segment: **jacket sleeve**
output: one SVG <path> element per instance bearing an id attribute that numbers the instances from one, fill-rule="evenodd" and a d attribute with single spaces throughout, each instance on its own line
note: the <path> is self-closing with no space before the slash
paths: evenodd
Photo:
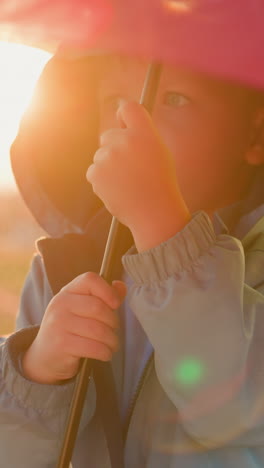
<path id="1" fill-rule="evenodd" d="M 177 416 L 188 434 L 206 447 L 213 447 L 228 443 L 234 445 L 245 443 L 249 446 L 263 445 L 264 435 L 264 375 L 262 359 L 264 355 L 264 341 L 262 336 L 264 327 L 264 298 L 260 291 L 245 283 L 245 255 L 240 241 L 227 235 L 216 236 L 209 218 L 205 213 L 199 212 L 182 231 L 166 242 L 148 251 L 138 254 L 128 253 L 123 259 L 124 266 L 134 282 L 129 297 L 131 307 L 147 334 L 154 348 L 156 373 L 160 383 L 168 398 L 173 402 Z M 262 252 L 262 265 L 264 277 L 264 257 Z"/>
<path id="2" fill-rule="evenodd" d="M 19 330 L 8 338 L 0 348 L 1 369 L 0 380 L 0 442 L 1 466 L 5 466 L 25 468 L 50 468 L 55 466 L 58 456 L 69 404 L 73 388 L 73 382 L 58 386 L 46 385 L 34 383 L 24 378 L 19 369 L 19 357 L 34 339 L 46 307 L 52 295 L 45 273 L 41 258 L 37 255 L 33 261 L 31 272 L 27 278 L 22 296 L 20 310 L 17 322 Z M 87 422 L 94 410 L 95 404 L 95 392 L 91 390 L 91 397 L 84 409 L 82 420 Z"/>

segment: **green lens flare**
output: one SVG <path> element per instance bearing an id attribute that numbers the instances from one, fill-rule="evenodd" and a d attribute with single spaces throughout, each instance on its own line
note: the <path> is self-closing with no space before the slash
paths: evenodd
<path id="1" fill-rule="evenodd" d="M 180 362 L 177 366 L 175 370 L 175 379 L 183 385 L 188 386 L 194 385 L 200 382 L 204 374 L 204 367 L 202 363 L 198 360 L 194 358 L 186 358 Z"/>

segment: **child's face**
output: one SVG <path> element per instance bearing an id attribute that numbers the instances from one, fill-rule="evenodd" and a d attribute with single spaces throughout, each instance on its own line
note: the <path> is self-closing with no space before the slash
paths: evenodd
<path id="1" fill-rule="evenodd" d="M 252 138 L 253 105 L 250 104 L 250 92 L 237 86 L 226 84 L 187 70 L 164 65 L 156 100 L 153 115 L 153 119 L 164 141 L 175 158 L 178 181 L 183 196 L 191 212 L 202 209 L 212 212 L 237 200 L 242 196 L 251 178 L 252 170 L 247 161 Z M 139 100 L 148 64 L 134 59 L 109 57 L 100 90 L 101 132 L 117 126 L 116 111 L 122 100 Z"/>

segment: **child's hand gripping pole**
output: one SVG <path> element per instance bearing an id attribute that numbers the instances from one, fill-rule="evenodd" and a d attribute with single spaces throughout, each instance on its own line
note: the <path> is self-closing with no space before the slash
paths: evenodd
<path id="1" fill-rule="evenodd" d="M 93 365 L 93 360 L 85 358 L 81 361 L 80 369 L 76 380 L 67 422 L 65 430 L 60 454 L 56 468 L 68 468 L 71 460 L 80 421 L 85 398 Z M 149 66 L 141 96 L 140 103 L 151 113 L 153 109 L 157 89 L 161 72 L 161 65 L 154 63 Z M 108 282 L 111 269 L 113 256 L 119 237 L 119 223 L 117 219 L 113 217 L 110 229 L 101 267 L 100 274 Z M 112 465 L 112 468 L 118 467 Z"/>

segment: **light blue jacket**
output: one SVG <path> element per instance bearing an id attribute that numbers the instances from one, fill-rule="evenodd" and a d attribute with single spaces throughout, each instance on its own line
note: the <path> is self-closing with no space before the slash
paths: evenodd
<path id="1" fill-rule="evenodd" d="M 160 246 L 140 254 L 130 252 L 123 259 L 124 266 L 133 281 L 127 300 L 145 330 L 154 349 L 154 357 L 148 364 L 133 410 L 125 445 L 126 468 L 143 467 L 153 468 L 260 467 L 264 465 L 264 376 L 262 359 L 264 348 L 264 238 L 263 217 L 258 222 L 243 240 L 245 251 L 240 241 L 227 234 L 216 236 L 210 220 L 204 213 L 198 213 L 184 230 Z M 27 381 L 19 372 L 17 359 L 21 343 L 31 339 L 34 329 L 27 329 L 10 338 L 1 351 L 0 434 L 1 462 L 3 466 L 35 468 L 54 467 L 59 448 L 59 442 L 65 422 L 65 416 L 73 383 L 60 386 L 41 385 Z M 95 389 L 92 384 L 88 393 L 73 468 L 103 467 L 109 468 L 109 458 L 101 425 L 96 409 Z M 39 322 L 52 295 L 40 257 L 36 256 L 33 262 L 32 269 L 25 286 L 18 323 L 23 328 Z M 118 353 L 113 362 L 117 391 L 121 394 L 123 381 L 122 358 Z"/>

